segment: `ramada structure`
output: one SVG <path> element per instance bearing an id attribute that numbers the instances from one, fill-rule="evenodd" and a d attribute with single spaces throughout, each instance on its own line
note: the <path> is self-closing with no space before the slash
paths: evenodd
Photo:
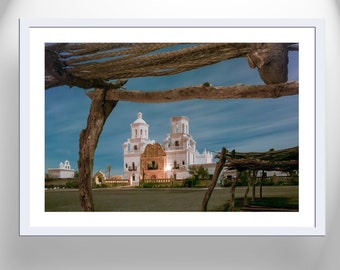
<path id="1" fill-rule="evenodd" d="M 135 121 L 130 125 L 131 129 L 131 135 L 123 145 L 124 153 L 124 174 L 123 178 L 129 180 L 130 185 L 138 185 L 144 181 L 152 181 L 170 179 L 175 180 L 186 179 L 189 175 L 189 167 L 193 165 L 198 166 L 202 166 L 208 170 L 209 174 L 213 174 L 215 167 L 212 153 L 205 150 L 200 154 L 196 147 L 196 143 L 189 131 L 189 118 L 185 116 L 178 116 L 170 118 L 170 132 L 163 141 L 163 146 L 159 143 L 149 139 L 149 126 L 146 121 L 142 118 L 142 113 L 139 112 Z"/>

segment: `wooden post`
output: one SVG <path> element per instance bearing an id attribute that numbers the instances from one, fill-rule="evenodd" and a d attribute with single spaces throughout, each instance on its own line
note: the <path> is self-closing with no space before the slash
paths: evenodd
<path id="1" fill-rule="evenodd" d="M 252 200 L 254 203 L 255 199 L 255 191 L 256 177 L 257 171 L 253 170 L 252 181 Z"/>
<path id="2" fill-rule="evenodd" d="M 244 206 L 248 204 L 248 195 L 250 187 L 250 180 L 251 182 L 249 175 L 250 171 L 246 171 L 247 175 L 247 188 L 244 195 L 244 203 L 243 201 Z"/>
<path id="3" fill-rule="evenodd" d="M 262 189 L 263 191 L 263 186 L 264 174 L 264 170 L 262 170 L 262 174 L 260 182 L 260 198 L 261 200 L 263 196 Z"/>
<path id="4" fill-rule="evenodd" d="M 234 197 L 235 199 L 235 190 L 236 184 L 238 180 L 240 173 L 240 171 L 236 171 L 236 177 L 232 182 L 230 189 L 230 196 L 229 211 L 233 211 L 234 206 L 235 202 Z"/>
<path id="5" fill-rule="evenodd" d="M 93 168 L 94 156 L 95 151 L 101 133 L 106 120 L 116 105 L 118 101 L 105 101 L 106 90 L 102 89 L 95 89 L 91 94 L 91 105 L 87 121 L 87 127 L 81 131 L 79 141 L 79 158 L 78 162 L 79 180 L 79 198 L 82 211 L 94 211 L 94 207 L 92 193 L 92 187 L 91 185 Z"/>
<path id="6" fill-rule="evenodd" d="M 207 211 L 207 205 L 212 193 L 215 186 L 218 178 L 226 162 L 226 149 L 227 148 L 223 147 L 221 152 L 219 160 L 216 164 L 214 174 L 211 182 L 209 187 L 208 188 L 207 192 L 206 192 L 203 200 L 202 203 L 201 211 Z"/>

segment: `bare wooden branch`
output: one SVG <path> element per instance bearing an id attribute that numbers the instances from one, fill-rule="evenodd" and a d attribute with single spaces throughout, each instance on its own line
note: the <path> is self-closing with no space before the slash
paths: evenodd
<path id="1" fill-rule="evenodd" d="M 151 43 L 153 44 L 148 43 L 142 44 L 144 43 L 132 44 L 113 44 L 109 50 L 100 51 L 92 53 L 85 54 L 84 56 L 76 57 L 70 57 L 66 58 L 64 62 L 68 65 L 76 65 L 74 64 L 80 65 L 86 61 L 92 61 L 97 60 L 101 61 L 103 59 L 114 59 L 117 63 L 117 60 L 122 61 L 122 60 L 126 61 L 131 58 L 150 53 L 157 50 L 164 48 L 170 47 L 176 45 L 176 43 Z"/>
<path id="2" fill-rule="evenodd" d="M 202 85 L 184 87 L 163 91 L 154 91 L 128 90 L 122 90 L 112 89 L 107 91 L 106 100 L 115 100 L 146 103 L 154 103 L 171 102 L 195 99 L 205 99 L 216 100 L 220 99 L 257 98 L 277 98 L 277 97 L 294 95 L 298 94 L 299 85 L 297 81 L 273 85 L 249 85 L 239 84 L 231 86 L 219 86 L 215 87 Z M 91 97 L 91 91 L 87 94 Z"/>
<path id="3" fill-rule="evenodd" d="M 250 175 L 250 171 L 247 171 L 247 176 L 246 174 L 247 180 L 246 178 L 247 182 L 247 187 L 244 194 L 243 200 L 243 204 L 246 205 L 248 204 L 248 194 L 250 189 L 251 181 Z"/>
<path id="4" fill-rule="evenodd" d="M 266 84 L 274 84 L 287 82 L 288 78 L 288 43 L 255 43 L 251 45 L 251 51 L 247 54 L 247 58 L 249 66 L 253 68 L 257 67 L 261 78 Z"/>
<path id="5" fill-rule="evenodd" d="M 209 187 L 208 188 L 204 197 L 202 203 L 201 211 L 207 211 L 207 208 L 208 202 L 214 189 L 217 182 L 217 180 L 223 168 L 226 161 L 226 149 L 224 146 L 221 151 L 222 154 L 221 155 L 220 159 L 216 164 L 214 174 Z"/>
<path id="6" fill-rule="evenodd" d="M 274 150 L 274 149 L 264 152 L 238 152 L 234 151 L 232 159 L 250 159 L 270 161 L 275 161 L 294 160 L 298 160 L 299 147 L 297 146 L 293 147 L 284 149 Z M 226 156 L 230 157 L 232 152 L 228 152 Z"/>
<path id="7" fill-rule="evenodd" d="M 232 169 L 236 169 L 240 171 L 251 170 L 266 170 L 268 171 L 273 170 L 284 171 L 297 170 L 298 168 L 298 160 L 280 161 L 281 162 L 269 161 L 260 160 L 248 159 L 235 159 L 233 160 L 229 160 L 226 164 L 226 165 L 230 170 Z"/>
<path id="8" fill-rule="evenodd" d="M 103 79 L 107 80 L 112 79 L 128 78 L 150 76 L 161 76 L 174 74 L 217 63 L 221 61 L 238 57 L 245 57 L 250 50 L 250 45 L 246 43 L 208 43 L 204 44 L 194 45 L 187 48 L 154 54 L 147 54 L 140 56 L 131 58 L 106 59 L 106 61 L 86 63 L 80 65 L 70 66 L 68 70 L 72 75 L 86 79 Z"/>
<path id="9" fill-rule="evenodd" d="M 287 171 L 298 170 L 299 166 L 299 146 L 289 148 L 277 150 L 271 150 L 264 152 L 254 152 L 242 153 L 234 151 L 228 152 L 226 155 L 227 161 L 225 165 L 228 169 L 235 169 L 239 171 L 254 170 L 280 170 Z M 220 154 L 216 156 L 220 159 Z"/>
<path id="10" fill-rule="evenodd" d="M 94 211 L 94 206 L 93 202 L 91 180 L 93 171 L 94 155 L 100 135 L 103 129 L 105 122 L 117 103 L 116 101 L 105 101 L 105 90 L 97 90 L 92 97 L 92 101 L 87 121 L 87 127 L 81 131 L 79 139 L 79 158 L 78 162 L 79 176 L 79 198 L 82 211 Z"/>
<path id="11" fill-rule="evenodd" d="M 232 183 L 230 189 L 229 211 L 231 211 L 232 212 L 234 207 L 235 201 L 235 192 L 236 184 L 238 181 L 240 174 L 240 172 L 238 171 L 236 171 L 236 176 L 233 180 L 232 178 Z"/>

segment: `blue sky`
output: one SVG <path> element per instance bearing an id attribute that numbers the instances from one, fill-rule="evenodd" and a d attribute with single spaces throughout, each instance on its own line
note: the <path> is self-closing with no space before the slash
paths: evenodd
<path id="1" fill-rule="evenodd" d="M 139 111 L 143 112 L 143 118 L 149 125 L 149 138 L 161 143 L 170 129 L 170 117 L 184 115 L 190 118 L 190 132 L 197 143 L 197 149 L 201 152 L 205 149 L 218 152 L 224 146 L 230 150 L 234 149 L 241 152 L 256 151 L 266 151 L 271 148 L 278 149 L 298 146 L 298 95 L 273 99 L 239 99 L 217 100 L 195 100 L 170 103 L 151 104 L 124 102 L 119 102 L 107 120 L 100 138 L 95 154 L 94 173 L 99 170 L 105 171 L 107 164 L 112 165 L 111 175 L 121 175 L 123 171 L 123 144 L 130 135 L 130 125 L 136 118 Z M 69 160 L 72 167 L 77 170 L 78 152 L 78 140 L 81 129 L 85 128 L 90 104 L 90 100 L 81 88 L 61 86 L 49 89 L 45 93 L 45 172 L 49 168 L 56 168 L 61 161 Z M 215 85 L 231 85 L 239 83 L 250 84 L 263 84 L 256 69 L 250 69 L 245 58 L 237 58 L 180 74 L 161 77 L 150 77 L 130 79 L 124 88 L 131 90 L 164 90 L 178 87 L 201 84 L 207 81 Z M 298 52 L 289 52 L 289 81 L 298 80 Z"/>

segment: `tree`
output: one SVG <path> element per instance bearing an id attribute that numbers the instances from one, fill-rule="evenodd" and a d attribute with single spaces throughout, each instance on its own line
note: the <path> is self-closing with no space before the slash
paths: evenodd
<path id="1" fill-rule="evenodd" d="M 118 101 L 106 101 L 105 99 L 106 91 L 102 89 L 95 89 L 91 99 L 91 105 L 89 115 L 87 121 L 87 127 L 81 131 L 79 141 L 79 158 L 78 162 L 79 176 L 79 196 L 81 208 L 84 211 L 94 211 L 94 206 L 93 202 L 91 181 L 93 172 L 94 154 L 101 133 L 106 120 L 116 105 Z"/>
<path id="2" fill-rule="evenodd" d="M 202 165 L 198 166 L 192 165 L 193 166 L 189 166 L 189 170 L 188 171 L 191 176 L 191 187 L 194 187 L 200 179 L 201 180 L 207 180 L 208 183 L 208 181 L 210 176 L 209 175 L 208 169 L 204 168 Z"/>
<path id="3" fill-rule="evenodd" d="M 106 172 L 108 172 L 108 178 L 110 178 L 110 173 L 112 168 L 111 164 L 108 164 L 106 167 Z"/>
<path id="4" fill-rule="evenodd" d="M 45 90 L 57 86 L 66 85 L 70 87 L 76 86 L 84 89 L 91 102 L 86 128 L 81 131 L 79 141 L 79 158 L 78 162 L 79 180 L 79 195 L 82 211 L 94 211 L 91 183 L 95 150 L 105 122 L 119 101 L 144 102 L 152 103 L 161 102 L 169 102 L 192 99 L 263 98 L 276 98 L 282 96 L 298 94 L 298 82 L 287 83 L 287 58 L 288 50 L 296 49 L 296 45 L 287 43 L 263 43 L 259 44 L 243 43 L 221 43 L 189 44 L 186 48 L 176 49 L 166 52 L 157 51 L 166 48 L 172 48 L 178 44 L 154 43 L 59 43 L 45 45 Z M 216 63 L 237 57 L 246 57 L 251 68 L 257 68 L 266 85 L 247 86 L 242 84 L 231 86 L 215 86 L 205 83 L 199 85 L 154 92 L 122 89 L 128 78 L 151 76 L 161 76 L 175 74 Z"/>
<path id="5" fill-rule="evenodd" d="M 196 180 L 204 180 L 209 179 L 209 174 L 208 169 L 203 167 L 202 165 L 198 166 L 192 165 L 193 166 L 189 166 L 189 170 L 188 171 L 191 176 Z"/>

